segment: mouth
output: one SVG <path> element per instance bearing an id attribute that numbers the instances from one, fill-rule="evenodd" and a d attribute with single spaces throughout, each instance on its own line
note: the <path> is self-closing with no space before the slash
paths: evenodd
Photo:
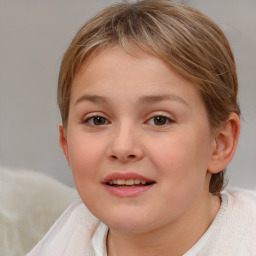
<path id="1" fill-rule="evenodd" d="M 154 181 L 148 181 L 139 179 L 135 178 L 137 179 L 116 179 L 110 180 L 105 183 L 106 185 L 114 187 L 127 188 L 143 186 L 147 186 L 151 185 L 155 183 Z"/>
<path id="2" fill-rule="evenodd" d="M 144 193 L 152 188 L 156 182 L 147 178 L 142 176 L 135 173 L 113 173 L 106 177 L 102 182 L 104 186 L 112 195 L 120 197 L 132 197 L 137 196 Z"/>

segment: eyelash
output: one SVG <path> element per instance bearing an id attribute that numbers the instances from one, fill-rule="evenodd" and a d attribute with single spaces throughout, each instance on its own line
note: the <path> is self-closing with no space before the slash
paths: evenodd
<path id="1" fill-rule="evenodd" d="M 109 124 L 109 121 L 105 118 L 100 115 L 93 115 L 89 117 L 82 121 L 82 123 L 88 124 L 90 126 L 101 126 L 107 124 Z M 96 118 L 100 118 L 104 120 L 104 123 L 102 124 L 95 124 L 95 123 Z M 89 122 L 91 121 L 94 122 L 94 123 L 93 124 Z"/>
<path id="2" fill-rule="evenodd" d="M 148 119 L 147 123 L 149 123 L 150 124 L 149 122 L 151 121 L 149 120 L 153 120 L 154 124 L 151 124 L 151 125 L 158 126 L 165 126 L 171 123 L 174 123 L 174 120 L 169 117 L 165 116 L 166 115 L 158 114 L 160 115 L 156 115 L 152 117 L 149 119 Z M 159 124 L 157 125 L 156 122 L 156 118 L 160 118 L 160 123 L 162 118 L 162 122 L 163 120 L 164 122 L 163 124 Z"/>
<path id="3" fill-rule="evenodd" d="M 174 120 L 167 116 L 160 114 L 153 116 L 145 122 L 148 124 L 155 126 L 165 126 L 171 123 L 174 123 Z M 89 117 L 82 121 L 82 123 L 88 124 L 88 125 L 93 127 L 94 126 L 101 126 L 111 123 L 108 120 L 100 115 L 96 114 Z M 102 120 L 100 121 L 104 121 L 104 123 L 98 124 L 95 123 L 96 119 L 97 118 Z M 158 121 L 162 121 L 165 123 L 157 124 L 155 123 Z M 154 123 L 150 123 L 150 122 L 152 119 Z M 160 119 L 160 120 L 155 119 L 157 118 Z M 92 122 L 94 123 L 89 123 Z"/>

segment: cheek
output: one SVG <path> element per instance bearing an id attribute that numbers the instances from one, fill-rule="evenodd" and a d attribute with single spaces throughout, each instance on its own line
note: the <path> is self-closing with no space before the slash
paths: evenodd
<path id="1" fill-rule="evenodd" d="M 203 135 L 199 137 L 196 133 L 185 131 L 187 132 L 178 133 L 171 135 L 167 138 L 165 136 L 164 140 L 157 140 L 152 143 L 154 146 L 151 145 L 152 150 L 150 156 L 151 154 L 151 160 L 160 172 L 163 172 L 163 175 L 168 178 L 169 177 L 171 183 L 175 185 L 175 183 L 179 182 L 179 184 L 184 183 L 192 183 L 192 180 L 199 179 L 199 176 L 204 177 L 207 170 L 207 165 L 209 158 L 209 147 L 206 143 Z"/>
<path id="2" fill-rule="evenodd" d="M 201 139 L 196 138 L 198 137 L 188 133 L 176 134 L 175 136 L 171 137 L 160 143 L 160 141 L 154 143 L 152 154 L 152 160 L 159 173 L 159 181 L 161 184 L 161 196 L 159 196 L 165 200 L 165 205 L 170 205 L 165 208 L 166 214 L 181 214 L 205 188 L 208 155 L 206 153 L 207 150 L 206 143 Z"/>
<path id="3" fill-rule="evenodd" d="M 88 207 L 93 209 L 95 201 L 95 198 L 99 197 L 98 194 L 99 193 L 97 185 L 99 184 L 100 178 L 99 176 L 100 172 L 100 167 L 103 161 L 102 159 L 104 155 L 105 150 L 102 142 L 100 143 L 96 140 L 88 136 L 84 137 L 79 135 L 77 132 L 75 136 L 70 137 L 69 148 L 68 147 L 70 162 L 70 166 L 75 184 L 77 190 L 80 196 L 83 201 Z"/>
<path id="4" fill-rule="evenodd" d="M 88 136 L 84 137 L 77 134 L 76 136 L 70 137 L 70 140 L 68 150 L 70 162 L 70 166 L 73 173 L 75 179 L 80 178 L 86 177 L 86 178 L 95 176 L 97 173 L 97 169 L 99 165 L 102 161 L 102 157 L 104 153 L 103 143 L 96 140 Z"/>

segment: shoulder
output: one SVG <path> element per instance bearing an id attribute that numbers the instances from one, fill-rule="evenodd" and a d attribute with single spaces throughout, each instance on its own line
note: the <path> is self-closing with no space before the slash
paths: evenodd
<path id="1" fill-rule="evenodd" d="M 225 216 L 232 224 L 232 222 L 236 223 L 236 227 L 239 223 L 242 225 L 248 225 L 248 228 L 249 227 L 253 226 L 255 231 L 256 229 L 256 191 L 243 189 L 228 189 L 222 193 L 222 197 L 226 195 L 227 201 L 227 205 L 226 216 Z"/>
<path id="2" fill-rule="evenodd" d="M 217 255 L 227 255 L 238 256 L 242 255 L 251 256 L 255 255 L 256 249 L 256 191 L 252 191 L 243 189 L 227 189 L 221 193 L 222 201 L 222 210 L 218 214 L 218 222 L 214 221 L 214 227 L 211 235 L 198 255 L 216 256 Z"/>
<path id="3" fill-rule="evenodd" d="M 227 196 L 229 209 L 230 208 L 233 208 L 233 210 L 237 208 L 238 209 L 239 207 L 240 211 L 242 211 L 246 210 L 246 212 L 255 213 L 256 215 L 256 191 L 243 189 L 239 189 L 233 188 L 234 189 L 229 189 L 223 192 L 222 194 Z"/>
<path id="4" fill-rule="evenodd" d="M 223 220 L 224 220 L 221 231 L 222 237 L 223 240 L 228 237 L 235 243 L 230 247 L 234 247 L 236 252 L 240 252 L 234 255 L 255 255 L 256 247 L 256 191 L 241 189 L 230 189 L 223 192 L 223 195 L 226 195 L 228 200 L 226 213 Z"/>

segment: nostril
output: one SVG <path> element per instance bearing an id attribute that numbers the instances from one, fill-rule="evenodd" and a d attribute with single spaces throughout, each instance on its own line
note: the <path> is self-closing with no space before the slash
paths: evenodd
<path id="1" fill-rule="evenodd" d="M 114 155 L 110 156 L 114 159 L 118 159 L 118 157 Z"/>
<path id="2" fill-rule="evenodd" d="M 110 158 L 113 160 L 127 161 L 131 160 L 129 161 L 134 161 L 140 158 L 135 154 L 125 155 L 119 155 L 121 156 L 113 154 L 109 156 L 111 157 Z"/>

